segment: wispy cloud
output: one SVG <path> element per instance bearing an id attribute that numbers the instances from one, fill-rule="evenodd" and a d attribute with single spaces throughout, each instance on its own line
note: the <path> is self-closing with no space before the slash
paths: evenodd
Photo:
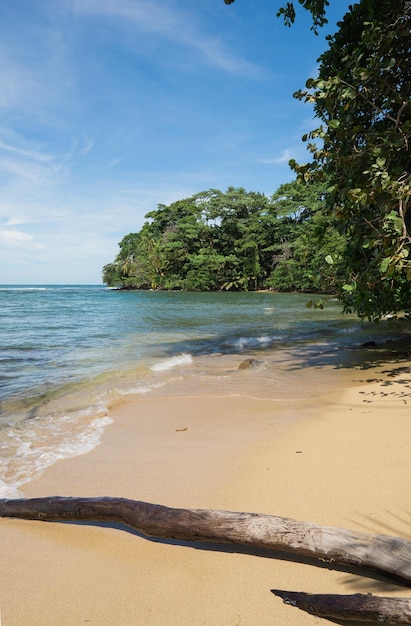
<path id="1" fill-rule="evenodd" d="M 295 153 L 296 151 L 286 147 L 278 157 L 272 158 L 263 158 L 259 160 L 260 163 L 272 165 L 270 164 L 279 164 L 288 163 L 288 162 L 291 158 L 295 158 Z"/>
<path id="2" fill-rule="evenodd" d="M 0 139 L 0 149 L 13 154 L 31 159 L 37 161 L 47 162 L 52 160 L 52 155 L 46 154 L 36 151 L 32 151 L 24 149 L 11 145 L 7 144 L 7 143 Z"/>
<path id="3" fill-rule="evenodd" d="M 26 223 L 26 220 L 22 218 L 16 217 L 12 218 L 11 218 L 6 221 L 5 226 L 8 227 L 19 225 Z"/>
<path id="4" fill-rule="evenodd" d="M 54 147 L 54 152 L 19 134 L 12 129 L 0 128 L 0 175 L 7 176 L 11 179 L 26 181 L 37 184 L 41 184 L 60 181 L 63 171 L 69 168 L 73 162 L 83 157 L 92 150 L 94 143 L 90 138 L 81 139 L 66 137 L 58 137 L 62 141 Z M 49 142 L 53 143 L 54 137 L 50 135 Z"/>
<path id="5" fill-rule="evenodd" d="M 2 252 L 0 254 L 0 262 L 4 259 L 10 258 L 10 254 L 14 260 L 14 255 L 18 255 L 17 258 L 23 258 L 34 257 L 38 258 L 37 255 L 45 250 L 45 246 L 35 240 L 34 236 L 24 231 L 15 228 L 1 229 L 0 227 L 0 244 Z"/>
<path id="6" fill-rule="evenodd" d="M 131 24 L 137 34 L 137 30 L 168 40 L 174 43 L 183 44 L 199 53 L 205 62 L 225 72 L 258 78 L 267 73 L 262 67 L 248 61 L 231 51 L 220 38 L 206 34 L 192 14 L 160 1 L 100 0 L 73 0 L 74 9 L 79 14 L 97 15 L 111 18 L 117 18 L 125 29 L 129 30 Z"/>
<path id="7" fill-rule="evenodd" d="M 15 158 L 8 158 L 0 157 L 0 175 L 4 175 L 12 178 L 16 178 L 22 180 L 27 180 L 33 183 L 39 184 L 47 178 L 48 169 L 34 162 L 28 162 L 28 160 L 23 160 Z"/>
<path id="8" fill-rule="evenodd" d="M 30 234 L 15 229 L 11 230 L 0 230 L 0 242 L 13 245 L 20 245 L 21 243 L 25 243 L 32 240 L 34 238 Z"/>
<path id="9" fill-rule="evenodd" d="M 93 149 L 94 145 L 94 140 L 88 137 L 86 137 L 82 146 L 80 146 L 79 151 L 80 155 L 85 155 L 91 151 Z"/>
<path id="10" fill-rule="evenodd" d="M 41 23 L 35 14 L 32 24 L 29 19 L 19 29 L 18 34 L 14 34 L 12 29 L 7 30 L 7 24 L 0 24 L 0 63 L 2 70 L 0 76 L 0 109 L 3 111 L 14 110 L 24 111 L 27 115 L 42 114 L 47 110 L 51 111 L 54 106 L 63 107 L 70 98 L 71 82 L 72 78 L 69 55 L 65 45 L 65 31 L 57 21 L 52 27 L 43 16 Z M 38 7 L 42 12 L 42 4 L 40 0 Z"/>

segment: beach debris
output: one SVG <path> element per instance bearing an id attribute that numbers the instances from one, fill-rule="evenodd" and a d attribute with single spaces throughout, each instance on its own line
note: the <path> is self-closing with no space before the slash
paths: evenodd
<path id="1" fill-rule="evenodd" d="M 284 591 L 273 589 L 271 593 L 283 599 L 284 603 L 292 606 L 319 617 L 351 621 L 374 622 L 386 624 L 411 624 L 411 599 L 405 598 L 382 597 L 369 594 L 340 595 L 336 594 L 311 594 L 303 592 Z"/>
<path id="2" fill-rule="evenodd" d="M 219 510 L 174 508 L 135 500 L 115 497 L 99 497 L 95 498 L 55 496 L 29 499 L 0 499 L 0 517 L 10 517 L 48 521 L 100 521 L 122 523 L 147 536 L 166 539 L 180 539 L 186 541 L 235 544 L 305 556 L 328 564 L 330 568 L 346 566 L 371 569 L 410 584 L 411 580 L 411 541 L 404 538 L 384 535 L 374 535 L 362 532 L 323 526 L 287 518 L 255 513 L 233 512 Z"/>

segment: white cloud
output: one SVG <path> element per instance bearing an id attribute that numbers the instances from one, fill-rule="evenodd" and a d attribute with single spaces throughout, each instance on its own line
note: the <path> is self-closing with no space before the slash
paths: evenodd
<path id="1" fill-rule="evenodd" d="M 26 220 L 22 218 L 16 217 L 15 218 L 11 218 L 6 221 L 5 226 L 7 227 L 19 225 L 26 223 Z"/>
<path id="2" fill-rule="evenodd" d="M 6 245 L 12 245 L 12 246 L 16 245 L 25 244 L 25 243 L 33 240 L 33 236 L 30 235 L 30 234 L 14 229 L 12 230 L 0 230 L 0 242 Z"/>

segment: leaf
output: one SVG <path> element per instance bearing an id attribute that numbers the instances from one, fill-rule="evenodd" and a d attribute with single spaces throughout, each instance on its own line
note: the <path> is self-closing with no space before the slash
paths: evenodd
<path id="1" fill-rule="evenodd" d="M 357 92 L 352 88 L 350 87 L 346 89 L 341 94 L 343 99 L 353 100 L 356 98 L 357 94 Z"/>
<path id="2" fill-rule="evenodd" d="M 388 58 L 383 61 L 381 65 L 381 69 L 384 71 L 387 71 L 391 70 L 394 66 L 396 62 L 397 61 L 393 58 Z"/>
<path id="3" fill-rule="evenodd" d="M 396 267 L 394 264 L 390 264 L 386 272 L 386 277 L 388 278 L 392 278 L 395 274 Z"/>
<path id="4" fill-rule="evenodd" d="M 325 258 L 326 263 L 330 265 L 333 265 L 334 263 L 334 261 L 331 255 L 327 255 Z"/>
<path id="5" fill-rule="evenodd" d="M 391 257 L 387 257 L 383 259 L 380 265 L 380 269 L 381 273 L 385 274 L 391 262 L 392 258 Z"/>
<path id="6" fill-rule="evenodd" d="M 340 121 L 336 119 L 330 119 L 328 122 L 328 124 L 329 128 L 334 129 L 335 129 L 339 128 L 340 124 Z"/>

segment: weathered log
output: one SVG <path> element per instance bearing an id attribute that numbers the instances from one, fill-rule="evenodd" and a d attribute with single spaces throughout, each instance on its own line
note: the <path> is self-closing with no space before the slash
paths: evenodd
<path id="1" fill-rule="evenodd" d="M 129 499 L 105 497 L 99 498 L 84 498 L 46 497 L 33 499 L 0 500 L 0 517 L 10 517 L 48 521 L 94 521 L 117 522 L 128 526 L 147 536 L 158 538 L 243 545 L 290 553 L 313 558 L 329 563 L 331 567 L 345 565 L 372 569 L 406 582 L 411 583 L 411 542 L 405 539 L 381 535 L 374 535 L 330 527 L 324 527 L 291 519 L 261 514 L 195 509 L 176 509 Z"/>
<path id="2" fill-rule="evenodd" d="M 374 596 L 370 594 L 339 595 L 331 594 L 310 594 L 302 592 L 297 592 L 277 590 L 271 590 L 275 595 L 282 598 L 284 603 L 293 606 L 318 617 L 350 621 L 371 622 L 376 622 L 384 624 L 406 624 L 411 625 L 411 599 Z"/>

